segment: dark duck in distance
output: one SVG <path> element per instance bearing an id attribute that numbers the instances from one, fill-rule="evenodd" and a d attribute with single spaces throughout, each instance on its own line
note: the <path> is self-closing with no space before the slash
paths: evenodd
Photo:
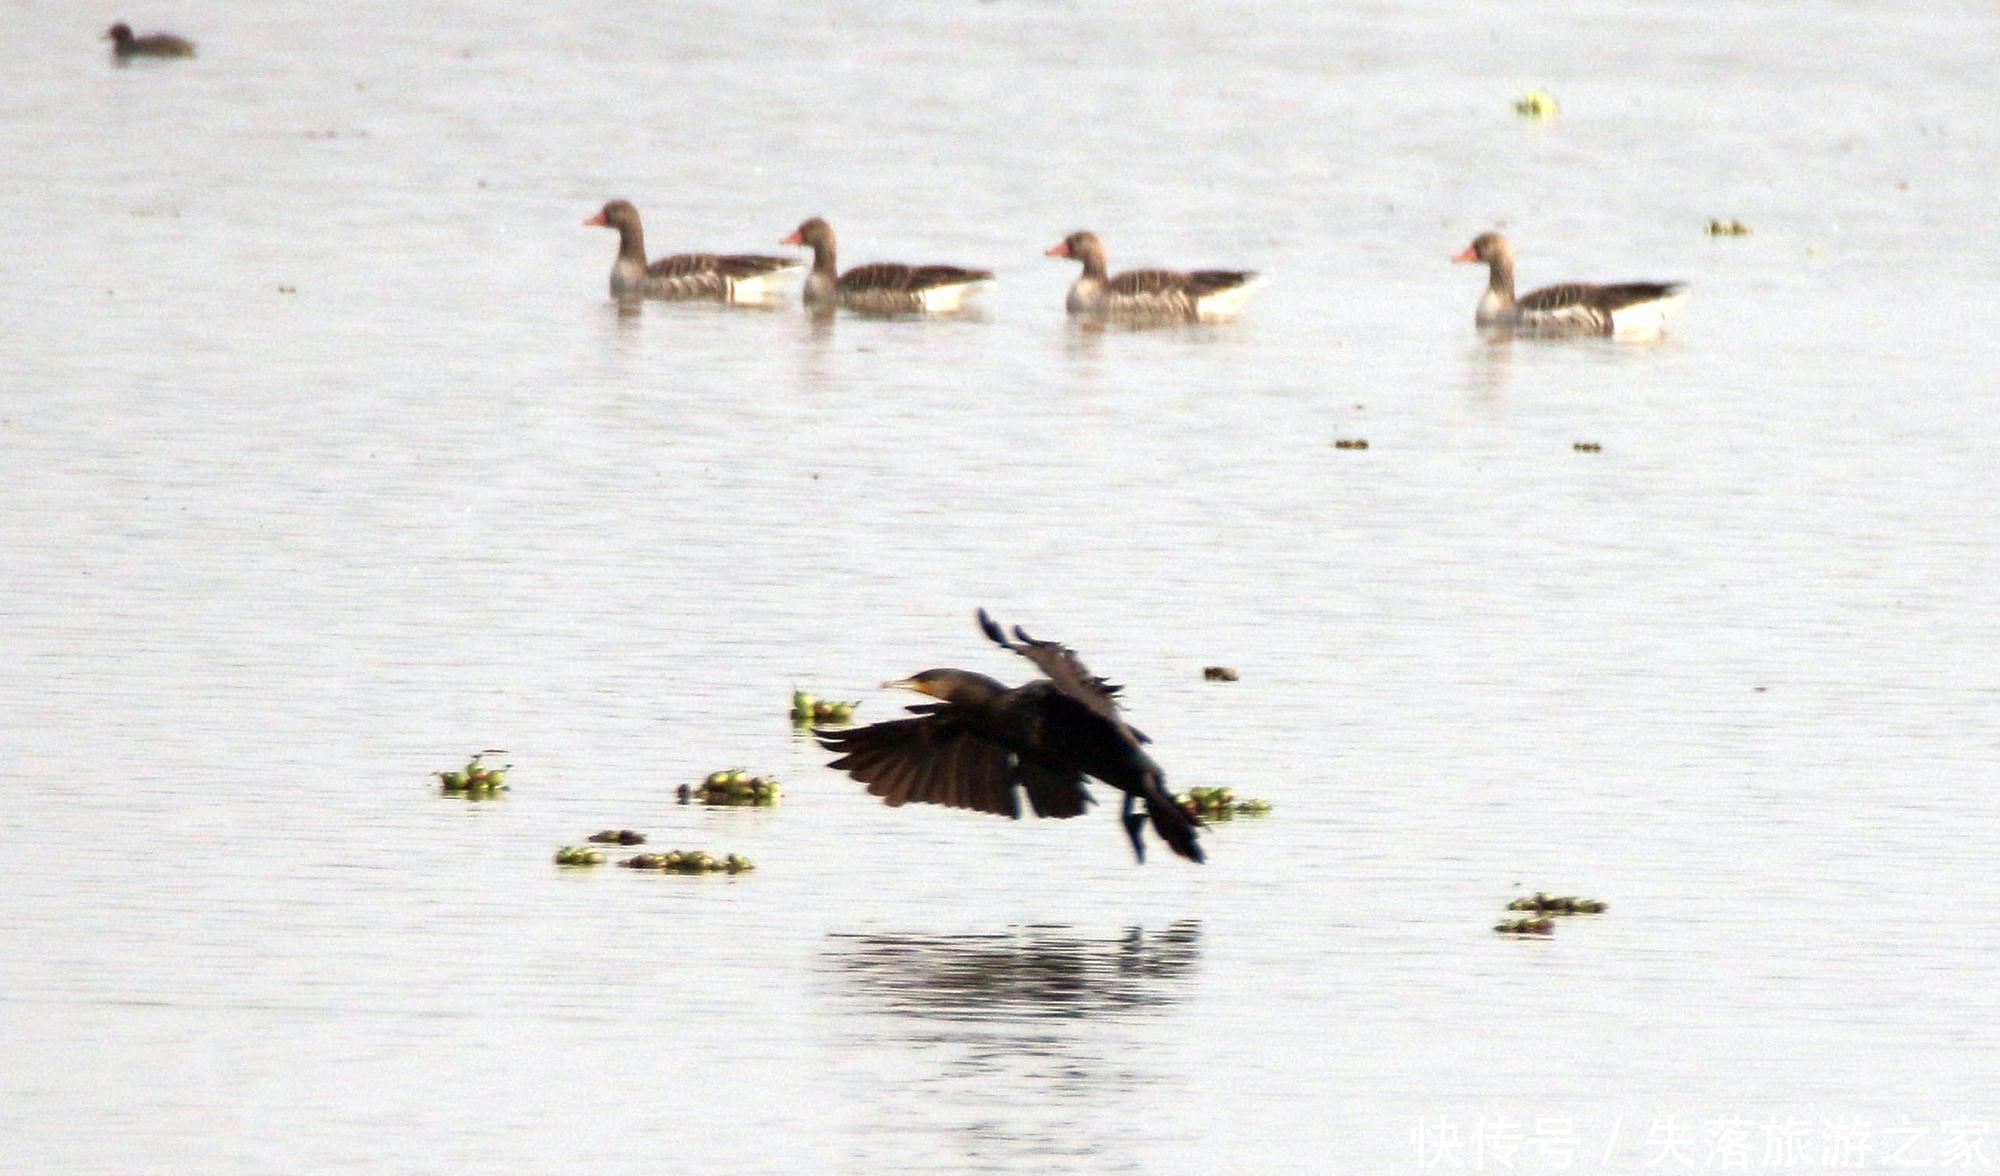
<path id="1" fill-rule="evenodd" d="M 606 203 L 600 211 L 583 222 L 586 226 L 611 227 L 620 233 L 620 248 L 609 278 L 610 293 L 617 299 L 707 300 L 741 304 L 766 300 L 775 294 L 779 282 L 803 267 L 796 258 L 754 255 L 679 254 L 648 263 L 640 214 L 631 202 L 619 198 Z"/>
<path id="2" fill-rule="evenodd" d="M 1508 240 L 1499 232 L 1485 232 L 1451 259 L 1456 263 L 1485 263 L 1489 269 L 1489 284 L 1476 309 L 1476 326 L 1531 335 L 1566 336 L 1653 333 L 1662 329 L 1666 315 L 1686 298 L 1684 285 L 1677 282 L 1637 282 L 1608 285 L 1569 283 L 1541 288 L 1516 298 L 1514 284 L 1514 259 Z"/>
<path id="3" fill-rule="evenodd" d="M 129 25 L 121 21 L 109 27 L 100 39 L 113 41 L 112 53 L 116 59 L 123 60 L 135 57 L 191 57 L 195 55 L 195 44 L 188 39 L 169 33 L 154 33 L 137 37 Z"/>
<path id="4" fill-rule="evenodd" d="M 1148 822 L 1175 853 L 1198 864 L 1205 859 L 1195 831 L 1203 823 L 1180 806 L 1164 786 L 1164 773 L 1141 746 L 1149 740 L 1122 720 L 1115 697 L 1120 688 L 1092 674 L 1067 646 L 1031 638 L 1017 626 L 1010 637 L 981 609 L 977 615 L 982 630 L 996 644 L 1033 662 L 1047 676 L 1012 688 L 986 675 L 952 668 L 931 669 L 886 686 L 902 686 L 939 700 L 907 708 L 914 716 L 851 729 L 814 729 L 820 744 L 839 755 L 829 766 L 846 772 L 893 808 L 914 801 L 1020 818 L 1022 796 L 1036 816 L 1061 819 L 1078 816 L 1093 802 L 1084 782 L 1088 776 L 1125 792 L 1122 818 L 1136 858 L 1144 860 L 1142 832 Z"/>

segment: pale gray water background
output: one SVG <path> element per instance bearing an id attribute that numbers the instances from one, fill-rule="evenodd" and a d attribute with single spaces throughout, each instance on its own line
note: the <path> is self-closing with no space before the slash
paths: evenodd
<path id="1" fill-rule="evenodd" d="M 1521 1133 L 1520 1169 L 1642 1171 L 1676 1122 L 1692 1142 L 1653 1171 L 1713 1168 L 1736 1118 L 1760 1163 L 1772 1124 L 1864 1124 L 1880 1169 L 1894 1129 L 1923 1126 L 1937 1167 L 1955 1118 L 2000 1127 L 2000 889 L 1994 879 L 2000 483 L 1993 208 L 2000 18 L 1990 4 L 1098 5 L 1030 3 L 345 5 L 160 3 L 138 12 L 9 2 L 0 20 L 0 888 L 0 1138 L 11 1173 L 542 1172 L 590 1166 L 747 1172 L 1389 1172 L 1420 1168 L 1417 1128 L 1461 1131 L 1457 1169 L 1501 1170 L 1474 1137 Z M 1229 783 L 1277 810 L 1209 833 L 1210 864 L 1132 863 L 1110 807 L 1062 825 L 878 806 L 789 731 L 782 714 L 794 683 L 896 713 L 874 683 L 939 663 L 1022 677 L 972 626 L 982 603 L 1120 680 L 1175 784 Z M 1001 277 L 978 321 L 884 322 L 653 304 L 627 317 L 604 296 L 613 238 L 578 223 L 612 195 L 640 205 L 653 249 L 760 249 L 815 213 L 841 230 L 844 259 L 989 264 Z M 1695 296 L 1658 344 L 1488 345 L 1469 324 L 1482 276 L 1445 259 L 1493 224 L 1513 234 L 1525 282 L 1684 278 Z M 1237 324 L 1206 330 L 1079 332 L 1059 312 L 1073 267 L 1039 251 L 1079 226 L 1104 235 L 1114 264 L 1255 265 L 1274 275 Z M 608 825 L 757 859 L 738 880 L 557 871 L 552 850 Z M 672 786 L 732 763 L 779 773 L 789 790 L 775 813 L 677 808 Z M 1613 911 L 1525 943 L 1489 931 L 1507 898 L 1535 887 L 1604 897 Z M 198 38 L 196 62 L 111 69 L 94 37 L 114 15 Z M 434 795 L 425 774 L 491 745 L 517 764 L 510 798 L 478 805 Z M 1511 98 L 1545 84 L 1564 105 L 1553 123 L 1517 120 Z M 1710 216 L 1742 218 L 1753 236 L 1709 240 Z"/>

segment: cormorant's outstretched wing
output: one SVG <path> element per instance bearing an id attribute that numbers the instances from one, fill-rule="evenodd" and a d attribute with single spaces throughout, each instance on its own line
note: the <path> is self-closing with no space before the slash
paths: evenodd
<path id="1" fill-rule="evenodd" d="M 985 634 L 998 645 L 1031 660 L 1063 694 L 1084 706 L 1087 710 L 1124 729 L 1114 696 L 1119 688 L 1090 672 L 1071 649 L 1058 643 L 1033 639 L 1017 626 L 1013 629 L 1013 642 L 982 608 L 978 613 L 978 620 Z"/>
<path id="2" fill-rule="evenodd" d="M 1010 751 L 977 735 L 951 714 L 950 706 L 927 704 L 912 708 L 919 716 L 852 728 L 816 728 L 814 734 L 823 747 L 841 754 L 829 766 L 846 772 L 893 808 L 910 802 L 935 804 L 1020 818 L 1020 792 L 1025 792 L 1036 816 L 1064 818 L 1080 815 L 1092 801 L 1080 774 L 1060 772 L 1022 761 Z"/>

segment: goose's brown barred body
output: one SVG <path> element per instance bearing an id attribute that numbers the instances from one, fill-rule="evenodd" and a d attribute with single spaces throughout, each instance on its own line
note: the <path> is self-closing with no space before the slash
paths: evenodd
<path id="1" fill-rule="evenodd" d="M 614 299 L 645 298 L 668 300 L 707 300 L 727 302 L 755 302 L 773 293 L 776 282 L 802 267 L 796 259 L 761 255 L 693 253 L 675 255 L 648 262 L 641 219 L 635 205 L 621 198 L 606 203 L 600 211 L 584 221 L 584 225 L 614 228 L 620 233 L 620 249 L 610 274 L 609 288 Z"/>
<path id="2" fill-rule="evenodd" d="M 839 306 L 871 314 L 948 313 L 963 308 L 967 299 L 995 279 L 989 270 L 950 265 L 909 265 L 898 263 L 871 263 L 840 272 L 838 266 L 837 239 L 828 221 L 816 216 L 803 222 L 779 243 L 809 247 L 815 256 L 801 295 L 808 307 L 823 309 Z"/>
<path id="3" fill-rule="evenodd" d="M 1207 270 L 1188 272 L 1160 269 L 1136 269 L 1110 275 L 1101 239 L 1090 231 L 1077 231 L 1044 252 L 1049 256 L 1076 259 L 1082 266 L 1082 273 L 1067 294 L 1066 307 L 1070 315 L 1093 315 L 1118 318 L 1193 321 L 1231 316 L 1262 282 L 1255 271 Z"/>
<path id="4" fill-rule="evenodd" d="M 1489 284 L 1476 310 L 1477 326 L 1540 335 L 1607 335 L 1660 330 L 1668 313 L 1687 296 L 1684 285 L 1678 282 L 1633 282 L 1605 285 L 1567 282 L 1515 296 L 1514 257 L 1508 240 L 1498 232 L 1483 233 L 1451 260 L 1457 263 L 1482 263 L 1489 267 Z"/>
<path id="5" fill-rule="evenodd" d="M 1164 773 L 1141 746 L 1149 740 L 1122 720 L 1115 697 L 1120 688 L 1092 674 L 1067 646 L 1031 638 L 1017 626 L 1011 638 L 981 609 L 978 623 L 993 642 L 1032 661 L 1047 677 L 1011 688 L 988 676 L 959 669 L 931 669 L 890 685 L 910 688 L 939 700 L 909 707 L 914 717 L 845 729 L 814 729 L 820 744 L 839 755 L 829 766 L 845 771 L 888 804 L 929 803 L 1019 818 L 1023 799 L 1036 817 L 1077 817 L 1093 802 L 1084 780 L 1092 777 L 1126 793 L 1122 817 L 1136 857 L 1144 861 L 1143 829 L 1148 823 L 1176 854 L 1198 863 L 1206 858 L 1196 838 L 1201 821 L 1181 808 L 1165 787 Z"/>

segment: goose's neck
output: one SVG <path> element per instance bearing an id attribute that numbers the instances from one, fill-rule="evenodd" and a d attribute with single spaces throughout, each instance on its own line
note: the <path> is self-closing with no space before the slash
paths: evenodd
<path id="1" fill-rule="evenodd" d="M 620 238 L 619 261 L 624 262 L 637 262 L 643 270 L 646 262 L 646 256 L 642 227 L 639 223 L 625 222 L 618 225 Z"/>
<path id="2" fill-rule="evenodd" d="M 1082 266 L 1082 278 L 1100 283 L 1108 279 L 1108 274 L 1105 256 L 1101 250 L 1093 249 L 1084 252 L 1079 256 Z"/>
<path id="3" fill-rule="evenodd" d="M 829 233 L 826 237 L 813 240 L 812 247 L 814 255 L 813 273 L 825 275 L 829 277 L 837 277 L 836 244 Z"/>
<path id="4" fill-rule="evenodd" d="M 1502 307 L 1511 307 L 1515 301 L 1515 284 L 1512 258 L 1503 254 L 1489 259 L 1489 277 L 1488 300 Z"/>

